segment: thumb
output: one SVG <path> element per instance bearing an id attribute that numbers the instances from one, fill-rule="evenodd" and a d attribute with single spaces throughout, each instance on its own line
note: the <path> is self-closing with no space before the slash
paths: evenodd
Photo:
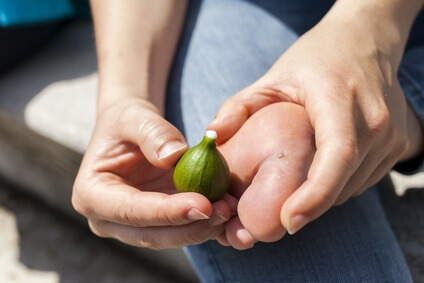
<path id="1" fill-rule="evenodd" d="M 209 124 L 208 129 L 215 130 L 218 134 L 217 143 L 222 144 L 232 137 L 241 127 L 249 117 L 262 108 L 270 104 L 281 101 L 282 97 L 277 90 L 262 86 L 258 83 L 256 83 L 241 91 L 225 101 L 218 111 L 214 120 Z"/>
<path id="2" fill-rule="evenodd" d="M 186 140 L 180 131 L 154 111 L 144 106 L 134 105 L 124 113 L 119 119 L 118 127 L 122 137 L 128 141 L 138 145 L 143 154 L 151 164 L 159 168 L 169 168 L 175 165 L 175 164 L 180 157 L 188 148 Z"/>

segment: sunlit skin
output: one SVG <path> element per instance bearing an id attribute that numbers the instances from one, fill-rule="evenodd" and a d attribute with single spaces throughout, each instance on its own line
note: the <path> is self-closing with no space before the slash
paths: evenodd
<path id="1" fill-rule="evenodd" d="M 114 238 L 128 244 L 155 249 L 180 247 L 217 238 L 221 244 L 241 249 L 251 248 L 255 241 L 277 241 L 287 232 L 294 234 L 335 205 L 339 205 L 362 193 L 384 176 L 396 162 L 417 156 L 423 149 L 423 132 L 418 120 L 403 96 L 396 76 L 412 23 L 423 5 L 424 0 L 339 0 L 315 27 L 297 40 L 275 63 L 270 70 L 255 82 L 226 101 L 217 113 L 217 119 L 208 127 L 218 132 L 217 140 L 233 171 L 233 186 L 224 199 L 212 204 L 203 196 L 193 193 L 175 194 L 172 182 L 172 168 L 188 147 L 181 133 L 164 118 L 164 102 L 168 77 L 184 21 L 187 1 L 149 0 L 91 0 L 96 34 L 96 43 L 99 66 L 99 90 L 96 126 L 74 185 L 72 203 L 76 210 L 86 217 L 93 232 L 102 237 Z"/>
<path id="2" fill-rule="evenodd" d="M 280 212 L 284 202 L 306 179 L 306 175 L 315 151 L 315 147 L 313 131 L 305 111 L 301 106 L 291 103 L 276 103 L 265 107 L 257 112 L 245 122 L 239 131 L 229 140 L 219 148 L 228 161 L 232 176 L 232 181 L 230 192 L 239 199 L 238 210 L 238 215 L 230 220 L 226 227 L 226 233 L 220 236 L 219 240 L 224 244 L 228 243 L 237 248 L 243 249 L 251 246 L 256 240 L 270 242 L 281 239 L 286 231 L 280 220 Z M 244 226 L 253 237 L 238 237 L 237 233 Z"/>
<path id="3" fill-rule="evenodd" d="M 225 229 L 224 223 L 231 217 L 231 210 L 236 211 L 237 201 L 234 197 L 227 195 L 223 199 L 212 204 L 202 195 L 195 193 L 189 193 L 177 194 L 173 185 L 172 179 L 173 165 L 188 147 L 186 147 L 163 159 L 159 160 L 153 149 L 160 146 L 157 139 L 149 139 L 139 145 L 140 140 L 138 136 L 133 137 L 133 133 L 140 130 L 137 123 L 131 124 L 124 123 L 129 119 L 137 119 L 138 114 L 142 113 L 140 122 L 157 118 L 157 113 L 142 101 L 133 100 L 128 104 L 118 104 L 102 114 L 98 119 L 98 125 L 89 146 L 81 166 L 80 171 L 74 186 L 83 190 L 74 190 L 73 197 L 73 204 L 76 209 L 87 217 L 90 227 L 94 233 L 101 237 L 112 237 L 131 245 L 156 249 L 172 248 L 185 246 L 189 243 L 196 244 L 213 239 Z M 176 139 L 183 139 L 180 132 L 169 124 L 166 133 Z M 117 120 L 114 126 L 104 122 L 111 119 Z M 200 214 L 190 214 L 194 207 Z M 146 131 L 153 131 L 147 127 Z"/>
<path id="4" fill-rule="evenodd" d="M 220 138 L 218 142 L 223 142 L 241 129 L 248 118 L 257 111 L 278 102 L 290 102 L 302 106 L 313 129 L 317 151 L 310 166 L 307 170 L 307 177 L 286 201 L 281 209 L 281 220 L 284 227 L 293 234 L 323 214 L 334 205 L 339 205 L 360 194 L 375 184 L 399 161 L 408 159 L 423 151 L 423 131 L 417 118 L 405 100 L 397 75 L 407 37 L 407 33 L 412 21 L 407 15 L 418 12 L 398 3 L 401 10 L 394 10 L 396 6 L 385 6 L 388 19 L 381 10 L 381 2 L 360 2 L 347 0 L 337 2 L 326 16 L 312 29 L 302 36 L 281 56 L 264 76 L 254 83 L 227 100 L 219 110 L 216 118 L 209 127 L 217 131 Z M 287 120 L 286 115 L 271 115 L 265 124 L 272 123 L 271 119 Z M 422 7 L 422 1 L 414 1 L 416 7 Z M 363 15 L 373 15 L 382 20 L 376 22 L 374 18 Z M 252 130 L 252 136 L 246 140 L 258 138 Z M 347 13 L 347 6 L 352 9 Z M 362 17 L 359 22 L 357 17 Z"/>

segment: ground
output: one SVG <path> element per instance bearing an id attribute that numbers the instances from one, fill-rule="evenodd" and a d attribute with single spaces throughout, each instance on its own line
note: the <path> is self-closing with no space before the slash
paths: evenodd
<path id="1" fill-rule="evenodd" d="M 141 261 L 139 257 L 118 247 L 113 241 L 98 238 L 90 233 L 87 228 L 63 216 L 59 213 L 48 208 L 38 201 L 26 195 L 20 194 L 10 186 L 0 182 L 0 282 L 18 283 L 37 282 L 49 283 L 86 282 L 178 282 L 179 278 L 163 269 L 150 263 Z"/>

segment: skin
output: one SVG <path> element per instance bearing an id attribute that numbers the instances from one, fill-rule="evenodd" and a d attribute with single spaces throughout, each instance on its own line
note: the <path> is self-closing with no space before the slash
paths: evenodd
<path id="1" fill-rule="evenodd" d="M 139 101 L 128 101 L 129 105 L 118 104 L 104 112 L 98 119 L 98 123 L 74 185 L 72 201 L 76 210 L 87 217 L 90 228 L 97 236 L 115 238 L 127 244 L 154 249 L 174 248 L 203 242 L 216 237 L 225 229 L 224 223 L 231 217 L 231 207 L 234 211 L 238 201 L 228 194 L 223 199 L 212 204 L 202 195 L 195 193 L 177 194 L 172 182 L 172 166 L 180 156 L 181 150 L 161 160 L 149 150 L 153 148 L 160 152 L 155 146 L 156 139 L 145 139 L 146 132 L 159 131 L 166 131 L 166 135 L 181 135 L 176 129 L 152 126 L 149 121 L 155 121 L 158 114 L 153 110 L 148 111 L 145 107 L 155 107 L 142 105 Z M 133 132 L 139 132 L 139 136 L 133 137 Z M 126 122 L 135 121 L 134 125 Z"/>
<path id="2" fill-rule="evenodd" d="M 281 239 L 286 232 L 280 220 L 280 212 L 283 204 L 306 179 L 306 170 L 310 165 L 315 152 L 314 137 L 313 130 L 303 107 L 293 103 L 282 102 L 270 105 L 263 108 L 250 117 L 238 132 L 229 140 L 218 148 L 225 157 L 232 173 L 232 180 L 230 193 L 240 199 L 237 210 L 238 214 L 227 223 L 226 231 L 217 239 L 224 244 L 229 244 L 234 247 L 240 249 L 253 245 L 255 241 L 271 242 Z M 278 120 L 274 117 L 286 117 Z M 250 138 L 254 135 L 254 139 Z"/>
<path id="3" fill-rule="evenodd" d="M 216 238 L 223 244 L 242 249 L 250 248 L 255 241 L 274 241 L 283 237 L 285 229 L 292 234 L 333 206 L 361 193 L 380 179 L 396 162 L 416 156 L 423 148 L 423 133 L 415 116 L 405 101 L 396 76 L 411 24 L 422 6 L 424 0 L 339 0 L 319 24 L 299 39 L 262 78 L 227 101 L 222 107 L 210 127 L 218 132 L 218 142 L 231 165 L 234 178 L 232 192 L 213 204 L 201 195 L 193 193 L 175 194 L 170 169 L 187 149 L 187 143 L 179 131 L 163 118 L 163 103 L 168 75 L 184 19 L 186 1 L 150 0 L 92 0 L 99 68 L 99 90 L 96 126 L 74 185 L 72 202 L 76 210 L 86 217 L 93 232 L 102 237 L 111 237 L 132 245 L 157 249 L 179 247 Z M 273 140 L 264 140 L 257 146 L 258 136 L 253 129 L 259 126 L 265 135 L 273 134 Z M 240 145 L 241 141 L 250 143 L 251 159 Z M 259 204 L 258 199 L 269 207 L 269 214 Z M 276 159 L 282 150 L 288 155 Z M 254 170 L 243 168 L 246 161 Z M 291 139 L 288 132 L 297 138 Z"/>
<path id="4" fill-rule="evenodd" d="M 292 234 L 321 215 L 334 205 L 340 205 L 350 198 L 361 194 L 368 188 L 375 184 L 400 160 L 406 160 L 416 155 L 423 150 L 423 132 L 416 118 L 405 100 L 396 75 L 413 18 L 423 5 L 423 1 L 409 1 L 409 6 L 399 1 L 356 1 L 338 1 L 322 21 L 290 47 L 263 77 L 225 102 L 219 111 L 216 118 L 209 127 L 217 131 L 221 143 L 243 128 L 248 118 L 257 111 L 277 102 L 286 101 L 297 104 L 304 108 L 314 131 L 316 151 L 311 165 L 307 171 L 307 178 L 291 196 L 285 200 L 280 212 L 281 224 Z M 253 236 L 257 233 L 245 226 Z M 285 119 L 285 116 L 277 116 L 272 119 Z M 229 236 L 227 232 L 227 238 L 233 238 L 237 235 Z M 281 185 L 280 190 L 286 189 Z"/>
<path id="5" fill-rule="evenodd" d="M 72 203 L 75 209 L 87 218 L 91 230 L 100 237 L 114 238 L 131 245 L 156 249 L 174 248 L 203 242 L 216 237 L 225 229 L 224 223 L 236 212 L 237 200 L 228 194 L 221 200 L 212 204 L 204 196 L 194 193 L 176 194 L 172 181 L 172 168 L 180 157 L 187 149 L 187 144 L 181 133 L 162 117 L 164 92 L 168 73 L 184 18 L 186 1 L 170 1 L 166 0 L 150 1 L 131 0 L 125 1 L 103 0 L 91 2 L 95 24 L 97 50 L 99 65 L 99 87 L 97 116 L 95 129 L 83 160 L 73 188 Z"/>

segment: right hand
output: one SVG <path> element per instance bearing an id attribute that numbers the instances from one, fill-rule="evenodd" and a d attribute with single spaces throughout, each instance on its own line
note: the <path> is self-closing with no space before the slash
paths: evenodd
<path id="1" fill-rule="evenodd" d="M 110 107 L 99 114 L 94 132 L 82 163 L 73 188 L 72 204 L 76 210 L 87 218 L 91 230 L 100 237 L 114 238 L 130 245 L 155 249 L 174 248 L 203 242 L 214 238 L 224 231 L 224 224 L 231 216 L 231 207 L 235 210 L 238 201 L 228 194 L 221 200 L 211 204 L 206 197 L 196 193 L 176 193 L 172 180 L 172 167 L 187 149 L 187 144 L 182 134 L 172 125 L 160 116 L 155 106 L 143 99 L 128 99 Z"/>

